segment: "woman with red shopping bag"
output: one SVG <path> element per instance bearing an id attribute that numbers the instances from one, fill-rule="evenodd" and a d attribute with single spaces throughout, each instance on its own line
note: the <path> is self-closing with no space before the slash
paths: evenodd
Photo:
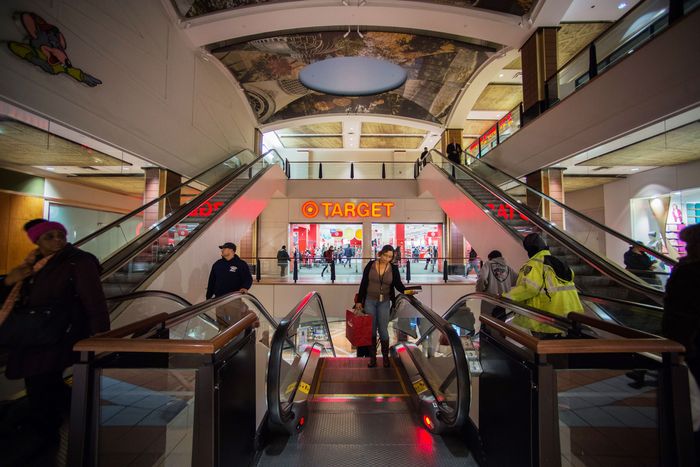
<path id="1" fill-rule="evenodd" d="M 364 270 L 355 306 L 355 311 L 359 313 L 363 311 L 372 317 L 372 343 L 370 349 L 370 360 L 368 367 L 375 367 L 377 363 L 376 356 L 376 337 L 379 332 L 384 367 L 390 367 L 388 355 L 389 345 L 389 338 L 388 327 L 391 305 L 395 297 L 395 289 L 402 293 L 406 290 L 402 282 L 398 267 L 392 263 L 394 255 L 394 248 L 389 245 L 384 245 L 378 254 L 377 259 L 369 262 Z"/>

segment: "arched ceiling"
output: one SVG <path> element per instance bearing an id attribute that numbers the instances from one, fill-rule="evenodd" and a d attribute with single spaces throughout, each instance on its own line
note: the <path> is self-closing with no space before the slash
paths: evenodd
<path id="1" fill-rule="evenodd" d="M 464 86 L 478 69 L 497 50 L 493 47 L 432 36 L 392 32 L 364 31 L 361 36 L 355 31 L 348 32 L 340 30 L 275 36 L 233 44 L 213 47 L 212 52 L 227 68 L 243 87 L 260 124 L 305 117 L 332 114 L 370 114 L 396 116 L 417 119 L 444 126 Z M 298 80 L 299 71 L 307 65 L 321 60 L 340 56 L 366 56 L 384 59 L 399 65 L 408 72 L 408 81 L 398 89 L 372 96 L 352 97 L 340 97 L 314 92 L 304 87 Z"/>

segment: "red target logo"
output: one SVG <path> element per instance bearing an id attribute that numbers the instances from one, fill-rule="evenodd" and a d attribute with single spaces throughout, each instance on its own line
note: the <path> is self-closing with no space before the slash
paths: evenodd
<path id="1" fill-rule="evenodd" d="M 302 205 L 301 210 L 303 215 L 307 218 L 312 218 L 317 216 L 319 212 L 319 207 L 317 203 L 313 201 L 307 201 Z"/>

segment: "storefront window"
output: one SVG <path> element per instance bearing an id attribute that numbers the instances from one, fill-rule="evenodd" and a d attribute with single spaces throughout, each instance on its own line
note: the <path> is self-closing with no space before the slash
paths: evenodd
<path id="1" fill-rule="evenodd" d="M 324 268 L 327 262 L 323 255 L 332 245 L 336 274 L 356 274 L 361 267 L 362 249 L 362 224 L 290 224 L 290 256 L 298 258 L 298 273 L 302 275 L 325 273 Z"/>
<path id="2" fill-rule="evenodd" d="M 683 257 L 686 253 L 684 242 L 680 241 L 678 237 L 679 232 L 686 226 L 698 223 L 700 219 L 700 189 L 691 189 L 645 198 L 631 199 L 632 227 L 632 234 L 633 238 L 658 251 L 668 255 L 673 258 Z"/>
<path id="3" fill-rule="evenodd" d="M 412 273 L 418 273 L 425 271 L 432 273 L 442 272 L 442 266 L 438 260 L 442 256 L 442 224 L 372 224 L 372 251 L 374 255 L 386 244 L 400 248 L 401 266 L 402 268 L 407 260 L 416 263 L 421 263 L 423 267 L 412 267 Z"/>

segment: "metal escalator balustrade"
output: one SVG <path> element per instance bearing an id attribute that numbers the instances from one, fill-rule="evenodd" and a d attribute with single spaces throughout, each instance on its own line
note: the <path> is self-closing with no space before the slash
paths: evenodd
<path id="1" fill-rule="evenodd" d="M 81 358 L 74 368 L 68 465 L 82 466 L 135 464 L 147 466 L 178 464 L 197 466 L 238 465 L 252 461 L 256 423 L 256 370 L 256 346 L 263 344 L 278 324 L 255 296 L 236 292 L 197 304 L 171 314 L 162 313 L 79 342 L 74 346 Z M 218 319 L 220 312 L 239 316 L 232 325 L 224 324 Z"/>
<path id="2" fill-rule="evenodd" d="M 606 251 L 616 242 L 617 246 L 624 245 L 623 250 L 632 246 L 637 246 L 669 268 L 676 264 L 675 260 L 636 242 L 556 201 L 482 161 L 474 159 L 469 166 L 455 164 L 433 149 L 432 162 L 494 220 L 504 226 L 508 232 L 520 241 L 527 233 L 539 231 L 543 233 L 552 253 L 566 260 L 574 271 L 576 285 L 581 290 L 592 294 L 642 302 L 661 303 L 663 299 L 663 288 L 660 284 L 654 285 L 622 268 L 619 264 L 622 258 L 616 261 L 607 257 Z M 555 222 L 544 219 L 540 212 L 559 208 L 561 220 Z M 516 187 L 525 190 L 530 199 L 522 201 L 511 196 L 506 192 Z M 577 224 L 576 235 L 573 229 L 567 229 L 568 223 Z"/>
<path id="3" fill-rule="evenodd" d="M 239 196 L 271 167 L 277 165 L 284 169 L 284 162 L 273 149 L 262 155 L 253 157 L 250 163 L 236 167 L 199 194 L 188 203 L 169 213 L 156 223 L 105 258 L 102 262 L 102 278 L 106 296 L 127 293 L 136 289 L 165 262 L 176 255 L 184 247 L 191 242 Z M 155 205 L 150 205 L 137 213 L 126 216 L 125 220 L 145 215 Z M 113 229 L 118 228 L 116 224 L 91 239 L 99 239 L 103 235 L 110 235 Z"/>

